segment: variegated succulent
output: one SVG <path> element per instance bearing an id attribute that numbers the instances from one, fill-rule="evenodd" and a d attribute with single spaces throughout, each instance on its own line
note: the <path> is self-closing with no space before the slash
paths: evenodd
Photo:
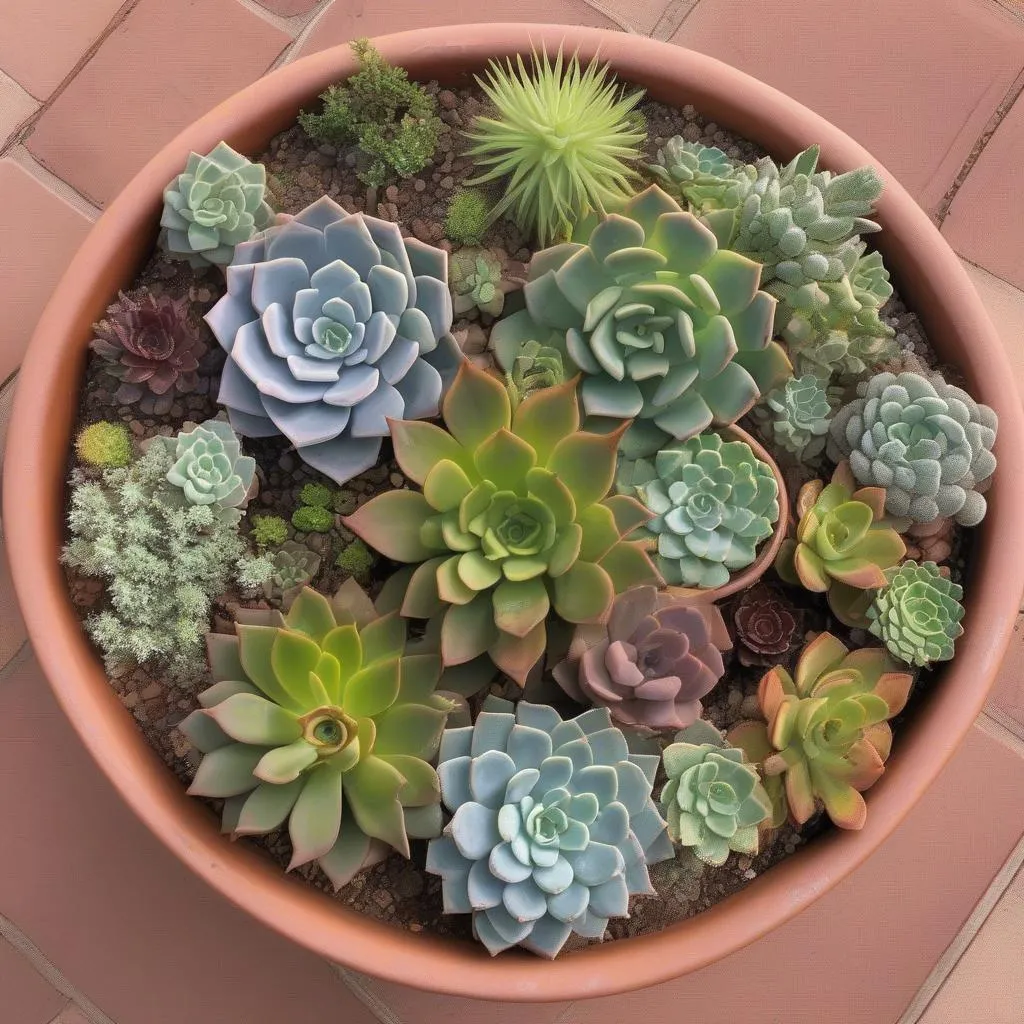
<path id="1" fill-rule="evenodd" d="M 790 378 L 784 385 L 769 392 L 762 401 L 753 407 L 750 414 L 765 438 L 792 455 L 799 461 L 813 460 L 824 450 L 834 407 L 837 403 L 837 395 L 823 381 L 813 374 L 806 374 L 798 378 Z"/>

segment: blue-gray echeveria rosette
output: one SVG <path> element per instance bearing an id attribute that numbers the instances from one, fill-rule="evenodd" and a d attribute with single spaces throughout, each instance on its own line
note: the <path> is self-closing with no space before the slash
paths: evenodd
<path id="1" fill-rule="evenodd" d="M 403 235 L 395 224 L 360 214 L 350 214 L 326 195 L 290 220 L 237 247 L 227 274 L 227 293 L 205 317 L 227 355 L 218 398 L 238 433 L 254 438 L 284 434 L 306 462 L 341 484 L 376 464 L 391 419 L 420 419 L 436 416 L 443 391 L 452 380 L 462 355 L 450 331 L 453 312 L 447 281 L 447 253 Z"/>
<path id="2" fill-rule="evenodd" d="M 516 945 L 553 959 L 572 933 L 595 940 L 603 937 L 609 918 L 626 916 L 631 894 L 653 894 L 647 866 L 674 856 L 665 825 L 650 795 L 659 760 L 656 754 L 630 754 L 623 734 L 613 726 L 607 708 L 596 708 L 564 722 L 553 708 L 521 701 L 516 705 L 489 697 L 474 726 L 444 731 L 438 768 L 443 804 L 454 814 L 442 837 L 429 842 L 426 870 L 441 876 L 445 912 L 473 914 L 474 933 L 492 955 Z"/>

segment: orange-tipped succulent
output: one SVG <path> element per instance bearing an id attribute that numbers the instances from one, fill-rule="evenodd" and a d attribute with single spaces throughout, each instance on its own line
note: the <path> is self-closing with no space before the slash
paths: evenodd
<path id="1" fill-rule="evenodd" d="M 850 650 L 830 633 L 822 633 L 803 650 L 793 677 L 779 665 L 763 675 L 757 696 L 765 722 L 742 722 L 729 733 L 729 742 L 744 749 L 751 761 L 758 761 L 766 781 L 782 776 L 785 787 L 766 786 L 776 804 L 774 820 L 779 822 L 786 812 L 795 825 L 803 824 L 814 814 L 820 802 L 837 827 L 856 830 L 864 827 L 867 807 L 861 794 L 882 776 L 893 738 L 888 721 L 905 706 L 912 683 L 912 675 L 901 671 L 883 648 Z"/>

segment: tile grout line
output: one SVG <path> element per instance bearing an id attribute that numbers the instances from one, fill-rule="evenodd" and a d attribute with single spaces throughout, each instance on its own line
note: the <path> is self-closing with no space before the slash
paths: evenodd
<path id="1" fill-rule="evenodd" d="M 289 45 L 284 48 L 268 69 L 268 73 L 291 61 L 296 54 L 300 51 L 325 14 L 333 4 L 334 0 L 323 0 L 318 7 L 311 11 L 305 24 Z"/>
<path id="2" fill-rule="evenodd" d="M 290 36 L 293 40 L 297 35 L 303 20 L 304 16 L 294 16 L 288 19 L 265 8 L 256 0 L 235 0 L 238 4 L 255 16 Z"/>
<path id="3" fill-rule="evenodd" d="M 629 34 L 641 34 L 638 29 L 626 20 L 614 10 L 601 0 L 584 0 L 585 4 L 597 12 L 605 16 L 615 24 L 623 31 Z"/>
<path id="4" fill-rule="evenodd" d="M 662 41 L 667 41 L 676 33 L 698 4 L 700 0 L 670 0 L 655 25 L 650 34 L 652 38 Z"/>
<path id="5" fill-rule="evenodd" d="M 378 995 L 363 982 L 361 975 L 339 964 L 330 962 L 330 967 L 359 1001 L 365 1005 L 382 1024 L 405 1024 L 404 1020 Z"/>
<path id="6" fill-rule="evenodd" d="M 994 738 L 1012 748 L 1015 752 L 1024 757 L 1024 726 L 998 707 L 987 705 L 978 718 L 976 724 Z"/>
<path id="7" fill-rule="evenodd" d="M 0 913 L 0 936 L 23 955 L 35 971 L 55 989 L 71 1001 L 92 1024 L 115 1024 L 115 1022 L 74 986 L 32 941 L 9 919 Z"/>
<path id="8" fill-rule="evenodd" d="M 24 145 L 17 145 L 5 154 L 5 158 L 10 160 L 29 174 L 48 191 L 73 207 L 90 221 L 95 222 L 103 211 L 72 186 L 53 173 L 43 164 L 36 160 Z"/>

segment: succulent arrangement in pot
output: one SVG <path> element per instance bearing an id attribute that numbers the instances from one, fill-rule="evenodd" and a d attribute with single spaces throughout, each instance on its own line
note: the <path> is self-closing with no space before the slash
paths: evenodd
<path id="1" fill-rule="evenodd" d="M 550 960 L 599 939 L 626 939 L 694 915 L 830 829 L 862 830 L 903 721 L 964 634 L 971 532 L 983 522 L 996 463 L 997 415 L 939 366 L 920 325 L 896 295 L 876 240 L 882 180 L 870 165 L 834 175 L 813 145 L 781 165 L 741 138 L 706 132 L 701 115 L 654 103 L 600 62 L 549 50 L 491 63 L 474 85 L 455 90 L 413 80 L 363 41 L 354 46 L 362 66 L 252 159 L 224 143 L 189 158 L 166 188 L 151 259 L 95 325 L 73 451 L 63 563 L 76 608 L 118 695 L 191 795 L 217 811 L 222 830 L 345 905 L 411 930 L 474 938 L 495 958 L 516 946 Z"/>

